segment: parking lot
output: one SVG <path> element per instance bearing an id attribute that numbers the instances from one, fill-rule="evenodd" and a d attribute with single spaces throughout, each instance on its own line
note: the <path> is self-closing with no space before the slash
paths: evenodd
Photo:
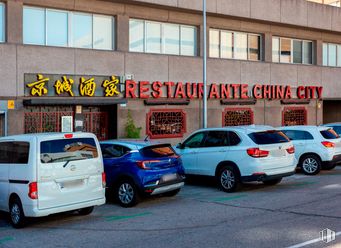
<path id="1" fill-rule="evenodd" d="M 316 176 L 306 176 L 299 173 L 285 179 L 277 186 L 265 186 L 261 183 L 254 183 L 246 185 L 239 192 L 230 194 L 220 191 L 215 187 L 214 182 L 201 178 L 190 179 L 180 193 L 174 197 L 158 197 L 147 199 L 135 207 L 126 209 L 112 203 L 99 207 L 89 216 L 79 216 L 75 213 L 64 213 L 34 220 L 26 228 L 17 230 L 12 228 L 6 219 L 5 214 L 1 214 L 0 225 L 0 247 L 136 247 L 289 247 L 318 247 L 341 247 L 341 182 L 341 165 L 330 171 L 323 171 Z M 319 240 L 319 232 L 327 227 L 336 232 L 336 240 L 327 244 Z"/>

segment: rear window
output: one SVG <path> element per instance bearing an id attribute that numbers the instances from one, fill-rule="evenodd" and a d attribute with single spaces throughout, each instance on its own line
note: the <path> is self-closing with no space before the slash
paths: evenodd
<path id="1" fill-rule="evenodd" d="M 332 126 L 333 129 L 336 133 L 340 135 L 341 133 L 341 126 Z"/>
<path id="2" fill-rule="evenodd" d="M 29 142 L 1 142 L 0 145 L 0 164 L 26 164 L 28 163 L 29 155 Z"/>
<path id="3" fill-rule="evenodd" d="M 156 158 L 172 156 L 176 154 L 171 145 L 166 144 L 168 145 L 162 145 L 148 146 L 141 149 L 140 152 L 143 156 L 152 158 Z"/>
<path id="4" fill-rule="evenodd" d="M 285 134 L 283 132 L 275 130 L 270 130 L 272 131 L 257 132 L 251 133 L 248 135 L 256 144 L 263 145 L 269 144 L 280 143 L 289 142 L 289 140 Z"/>
<path id="5" fill-rule="evenodd" d="M 336 139 L 340 137 L 333 129 L 327 129 L 329 130 L 324 130 L 320 131 L 321 135 L 326 139 Z"/>
<path id="6" fill-rule="evenodd" d="M 40 154 L 41 162 L 44 163 L 62 162 L 67 161 L 82 160 L 94 158 L 98 157 L 98 153 L 95 141 L 93 138 L 74 138 L 70 139 L 65 139 L 53 140 L 41 142 L 40 149 Z"/>

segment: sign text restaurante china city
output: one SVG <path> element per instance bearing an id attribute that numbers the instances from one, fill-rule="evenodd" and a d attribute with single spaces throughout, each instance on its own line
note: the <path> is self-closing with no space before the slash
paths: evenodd
<path id="1" fill-rule="evenodd" d="M 123 88 L 119 77 L 115 76 L 83 76 L 30 74 L 25 74 L 25 95 L 38 97 L 45 96 L 67 96 L 90 97 L 94 96 L 115 97 L 136 98 L 144 99 L 165 97 L 168 98 L 183 98 L 191 99 L 203 97 L 203 83 L 181 82 L 140 81 L 126 80 Z M 261 99 L 289 99 L 293 98 L 304 99 L 322 99 L 323 86 L 298 86 L 295 90 L 289 85 L 276 85 L 256 84 L 252 87 L 247 84 L 219 84 L 213 83 L 208 86 L 208 99 L 246 99 L 250 98 Z M 124 88 L 124 92 L 120 91 Z"/>

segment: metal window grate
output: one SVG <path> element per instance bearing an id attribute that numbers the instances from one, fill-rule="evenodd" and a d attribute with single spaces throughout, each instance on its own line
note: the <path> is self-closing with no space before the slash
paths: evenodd
<path id="1" fill-rule="evenodd" d="M 225 109 L 223 113 L 223 121 L 222 125 L 225 126 L 230 126 L 245 125 L 249 125 L 253 124 L 253 111 L 249 108 L 235 108 L 231 109 Z"/>
<path id="2" fill-rule="evenodd" d="M 293 107 L 287 107 L 289 108 L 285 108 L 282 113 L 282 124 L 283 126 L 302 125 L 306 125 L 307 121 L 307 112 L 305 108 Z"/>
<path id="3" fill-rule="evenodd" d="M 84 113 L 84 122 L 83 131 L 86 132 L 90 132 L 95 134 L 99 140 L 104 140 L 108 138 L 108 116 L 107 112 L 88 112 Z"/>
<path id="4" fill-rule="evenodd" d="M 186 117 L 185 113 L 181 110 L 177 109 L 167 110 L 151 110 L 147 115 L 147 134 L 152 138 L 167 138 L 182 137 L 186 130 L 186 120 L 185 122 Z"/>

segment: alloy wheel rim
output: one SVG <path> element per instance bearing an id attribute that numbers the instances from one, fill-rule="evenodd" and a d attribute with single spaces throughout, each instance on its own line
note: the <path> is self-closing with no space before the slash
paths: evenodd
<path id="1" fill-rule="evenodd" d="M 13 223 L 17 224 L 19 222 L 20 218 L 20 209 L 18 205 L 17 204 L 13 204 L 11 210 L 11 218 L 13 222 Z"/>
<path id="2" fill-rule="evenodd" d="M 119 188 L 119 193 L 118 191 L 120 201 L 125 204 L 129 204 L 133 199 L 134 195 L 134 190 L 132 186 L 128 183 L 123 183 Z"/>
<path id="3" fill-rule="evenodd" d="M 221 180 L 221 184 L 225 189 L 229 189 L 233 188 L 233 187 L 235 183 L 235 177 L 233 172 L 229 170 L 224 170 L 221 175 L 220 182 Z"/>
<path id="4" fill-rule="evenodd" d="M 312 158 L 306 158 L 303 162 L 303 168 L 306 172 L 310 173 L 314 173 L 317 169 L 318 168 L 318 164 L 316 160 Z"/>

